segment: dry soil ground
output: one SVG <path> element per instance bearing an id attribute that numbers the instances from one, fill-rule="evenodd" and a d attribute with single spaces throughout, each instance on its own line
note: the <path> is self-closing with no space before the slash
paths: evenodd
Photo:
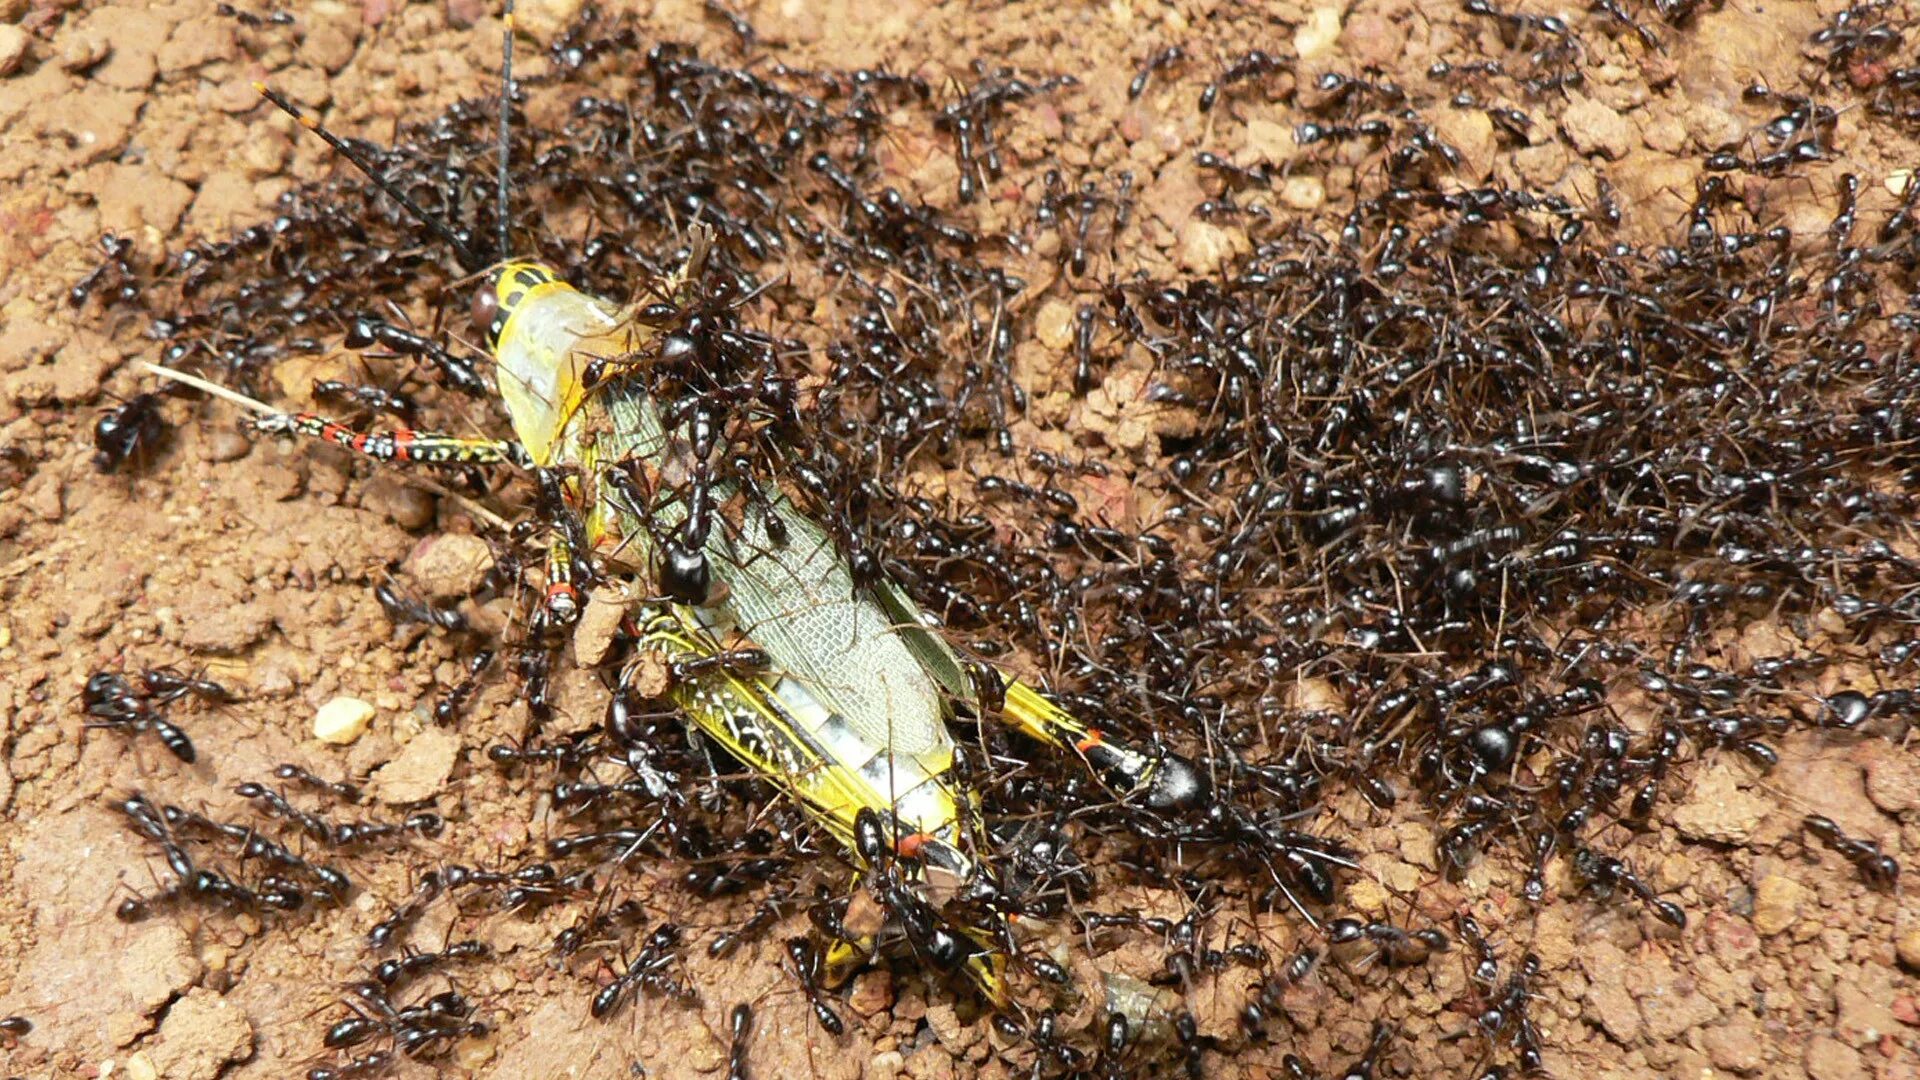
<path id="1" fill-rule="evenodd" d="M 223 414 L 169 402 L 178 433 L 151 470 L 131 476 L 97 474 L 89 462 L 94 411 L 144 384 L 129 362 L 152 354 L 136 320 L 67 307 L 65 291 L 97 262 L 96 238 L 113 230 L 150 252 L 268 216 L 276 194 L 329 168 L 322 150 L 261 109 L 248 83 L 264 75 L 344 128 L 374 137 L 494 86 L 499 24 L 478 0 L 431 4 L 333 0 L 290 6 L 295 25 L 247 29 L 206 2 L 66 4 L 53 0 L 0 0 L 0 655 L 0 1013 L 29 1016 L 35 1029 L 0 1053 L 0 1074 L 26 1076 L 284 1077 L 305 1070 L 377 910 L 406 894 L 409 858 L 387 859 L 355 905 L 282 931 L 239 918 L 162 917 L 129 926 L 112 915 L 129 888 L 150 888 L 149 854 L 102 802 L 131 786 L 232 812 L 231 785 L 291 759 L 330 774 L 383 767 L 390 800 L 432 790 L 464 848 L 431 854 L 479 861 L 540 839 L 531 786 L 489 768 L 479 751 L 508 730 L 509 680 L 495 680 L 461 729 L 422 728 L 413 711 L 460 674 L 442 644 L 388 628 L 369 585 L 459 515 L 389 478 L 357 479 L 337 456 L 238 441 Z M 1795 736 L 1766 781 L 1730 757 L 1691 773 L 1672 828 L 1639 841 L 1633 858 L 1696 915 L 1684 935 L 1660 928 L 1632 906 L 1552 905 L 1537 916 L 1511 898 L 1516 878 L 1493 868 L 1435 886 L 1431 832 L 1411 807 L 1386 823 L 1356 800 L 1342 806 L 1375 873 L 1430 894 L 1436 912 L 1473 901 L 1502 943 L 1526 943 L 1542 960 L 1537 1018 L 1554 1076 L 1920 1077 L 1920 919 L 1911 892 L 1869 892 L 1841 858 L 1801 840 L 1800 815 L 1818 810 L 1910 862 L 1920 850 L 1920 770 L 1909 747 Z M 1026 111 L 1006 140 L 1023 158 L 1132 168 L 1142 208 L 1122 249 L 1134 267 L 1206 271 L 1242 241 L 1233 227 L 1197 228 L 1189 211 L 1208 195 L 1192 155 L 1206 148 L 1271 160 L 1290 152 L 1293 92 L 1319 71 L 1372 68 L 1419 86 L 1432 62 L 1494 52 L 1454 4 L 1122 0 L 1004 7 L 912 0 L 788 0 L 749 8 L 768 55 L 806 67 L 888 66 L 940 82 L 977 56 L 1080 76 L 1081 85 Z M 445 1067 L 456 1073 L 517 1077 L 713 1075 L 724 1069 L 726 1007 L 759 999 L 754 1075 L 941 1076 L 987 1069 L 984 1025 L 960 1025 L 949 1002 L 857 990 L 852 1034 L 829 1040 L 776 966 L 777 939 L 696 973 L 708 996 L 699 1010 L 647 1000 L 607 1025 L 588 1020 L 584 979 L 548 966 L 549 926 L 500 918 L 474 928 L 502 954 L 467 980 L 498 1033 L 463 1045 Z M 1639 236 L 1662 234 L 1683 217 L 1703 154 L 1740 140 L 1764 114 L 1741 99 L 1755 78 L 1790 85 L 1834 0 L 1732 0 L 1656 51 L 1592 31 L 1587 89 L 1528 103 L 1535 134 L 1517 146 L 1469 110 L 1445 134 L 1474 176 L 1515 179 L 1589 203 L 1607 175 Z M 1354 1001 L 1313 982 L 1288 1001 L 1299 1030 L 1287 1047 L 1326 1070 L 1357 1057 L 1376 1012 L 1403 1024 L 1383 1072 L 1469 1076 L 1480 1054 L 1460 1011 L 1461 964 L 1448 961 Z M 89 671 L 188 664 L 247 691 L 244 704 L 182 711 L 202 756 L 186 768 L 152 742 L 83 731 L 76 699 Z M 1833 211 L 1833 176 L 1859 173 L 1867 208 L 1885 210 L 1892 170 L 1920 161 L 1913 143 L 1843 139 L 1847 157 L 1818 168 L 1818 182 L 1755 183 L 1750 203 L 1817 233 Z M 1207 78 L 1252 46 L 1300 59 L 1227 107 L 1202 115 L 1194 102 Z M 314 709 L 339 693 L 370 700 L 380 711 L 371 733 L 346 750 L 310 738 Z M 721 44 L 728 32 L 691 0 L 638 3 L 657 35 Z M 1338 169 L 1281 186 L 1272 201 L 1279 214 L 1337 214 L 1344 194 Z M 1125 87 L 1147 55 L 1178 42 L 1189 56 L 1130 102 Z M 569 0 L 527 0 L 522 26 L 544 40 L 570 17 Z M 557 700 L 595 716 L 597 687 L 564 675 Z M 1254 1057 L 1218 1070 L 1255 1076 L 1275 1059 Z M 738 916 L 686 912 L 699 933 Z M 1603 17 L 1569 7 L 1566 16 L 1594 28 Z"/>

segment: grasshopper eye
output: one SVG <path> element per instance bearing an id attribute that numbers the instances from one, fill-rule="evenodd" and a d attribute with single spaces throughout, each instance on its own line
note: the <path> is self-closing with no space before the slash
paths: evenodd
<path id="1" fill-rule="evenodd" d="M 470 312 L 474 331 L 482 336 L 490 349 L 496 345 L 502 325 L 497 276 L 491 276 L 476 289 L 471 302 Z"/>

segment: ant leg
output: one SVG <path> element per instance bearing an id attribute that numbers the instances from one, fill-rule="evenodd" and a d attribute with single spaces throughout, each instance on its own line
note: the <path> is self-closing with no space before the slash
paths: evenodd
<path id="1" fill-rule="evenodd" d="M 466 465 L 511 464 L 528 467 L 532 464 L 521 446 L 509 440 L 473 439 L 426 431 L 401 429 L 385 432 L 361 433 L 329 419 L 308 413 L 270 413 L 251 420 L 254 429 L 265 433 L 298 435 L 330 442 L 377 461 L 434 465 Z"/>
<path id="2" fill-rule="evenodd" d="M 1190 759 L 1159 746 L 1143 750 L 1109 738 L 1097 728 L 1086 725 L 1024 683 L 1009 678 L 1001 717 L 1017 730 L 1060 751 L 1073 752 L 1097 776 L 1126 794 L 1140 794 L 1153 809 L 1176 811 L 1205 805 L 1212 795 L 1206 774 Z"/>

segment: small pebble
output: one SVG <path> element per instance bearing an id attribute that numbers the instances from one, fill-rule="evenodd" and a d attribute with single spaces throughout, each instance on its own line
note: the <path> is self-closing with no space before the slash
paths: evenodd
<path id="1" fill-rule="evenodd" d="M 207 433 L 201 443 L 200 452 L 204 460 L 216 463 L 230 462 L 245 457 L 251 448 L 251 442 L 238 431 L 230 428 L 217 427 Z"/>
<path id="2" fill-rule="evenodd" d="M 376 475 L 364 486 L 363 503 L 367 508 L 381 514 L 402 528 L 411 531 L 423 530 L 435 521 L 436 501 L 432 494 L 404 482 L 394 476 L 382 473 Z"/>
<path id="3" fill-rule="evenodd" d="M 112 49 L 104 35 L 94 32 L 83 32 L 69 35 L 62 47 L 58 61 L 62 70 L 76 74 L 91 68 L 105 58 Z"/>
<path id="4" fill-rule="evenodd" d="M 1896 950 L 1900 963 L 1911 971 L 1920 973 L 1920 927 L 1907 929 L 1897 941 Z"/>
<path id="5" fill-rule="evenodd" d="M 1232 257 L 1250 248 L 1244 232 L 1227 230 L 1200 220 L 1192 220 L 1182 228 L 1179 239 L 1179 259 L 1182 268 L 1196 274 L 1211 274 Z"/>
<path id="6" fill-rule="evenodd" d="M 30 41 L 29 33 L 14 25 L 0 25 L 0 77 L 10 76 L 19 70 L 25 58 Z"/>
<path id="7" fill-rule="evenodd" d="M 1637 133 L 1633 126 L 1618 112 L 1601 102 L 1575 94 L 1562 115 L 1561 124 L 1577 150 L 1586 155 L 1603 157 L 1616 161 L 1624 157 L 1633 149 Z"/>
<path id="8" fill-rule="evenodd" d="M 478 588 L 494 564 L 492 552 L 484 540 L 477 536 L 461 533 L 447 533 L 430 536 L 420 542 L 409 555 L 404 565 L 409 576 L 429 598 L 435 601 L 450 601 L 466 596 Z"/>
<path id="9" fill-rule="evenodd" d="M 314 718 L 313 733 L 319 740 L 335 745 L 350 745 L 366 732 L 376 711 L 373 705 L 355 698 L 342 696 L 331 699 L 320 708 Z"/>
<path id="10" fill-rule="evenodd" d="M 1075 332 L 1074 312 L 1067 304 L 1058 300 L 1049 300 L 1041 305 L 1035 317 L 1035 330 L 1037 338 L 1048 348 L 1057 351 L 1064 351 L 1072 344 Z"/>
<path id="11" fill-rule="evenodd" d="M 1323 6 L 1310 12 L 1306 21 L 1295 30 L 1293 42 L 1297 56 L 1303 62 L 1315 59 L 1329 52 L 1341 36 L 1341 7 Z"/>
<path id="12" fill-rule="evenodd" d="M 1326 195 L 1323 182 L 1319 177 L 1300 175 L 1286 178 L 1282 183 L 1279 195 L 1281 203 L 1291 209 L 1302 211 L 1316 210 L 1326 202 Z"/>
<path id="13" fill-rule="evenodd" d="M 124 1075 L 130 1080 L 157 1080 L 159 1072 L 146 1051 L 139 1051 L 130 1056 L 125 1063 Z"/>
<path id="14" fill-rule="evenodd" d="M 1771 936 L 1787 929 L 1798 919 L 1807 891 L 1805 887 L 1791 878 L 1775 873 L 1761 879 L 1755 890 L 1753 922 L 1756 930 L 1764 936 Z"/>

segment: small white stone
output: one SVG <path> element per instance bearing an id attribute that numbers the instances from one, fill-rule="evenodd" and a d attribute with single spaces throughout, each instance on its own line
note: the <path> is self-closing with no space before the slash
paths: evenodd
<path id="1" fill-rule="evenodd" d="M 347 745 L 353 743 L 367 730 L 376 711 L 373 705 L 355 698 L 342 696 L 331 699 L 320 708 L 314 717 L 313 732 L 316 738 L 335 745 Z"/>
<path id="2" fill-rule="evenodd" d="M 1293 40 L 1297 56 L 1302 61 L 1310 61 L 1329 52 L 1341 34 L 1341 8 L 1333 6 L 1325 6 L 1314 9 L 1309 15 L 1306 22 L 1296 29 Z"/>
<path id="3" fill-rule="evenodd" d="M 1297 175 L 1286 178 L 1280 189 L 1280 201 L 1291 209 L 1306 211 L 1318 210 L 1327 200 L 1323 182 L 1317 177 L 1306 175 Z"/>
<path id="4" fill-rule="evenodd" d="M 145 1051 L 135 1053 L 126 1060 L 125 1067 L 125 1074 L 129 1080 L 157 1080 L 158 1074 L 158 1069 Z"/>
<path id="5" fill-rule="evenodd" d="M 1899 168 L 1891 171 L 1887 176 L 1884 182 L 1886 188 L 1890 194 L 1896 197 L 1904 197 L 1910 184 L 1914 183 L 1915 171 L 1909 168 Z"/>

